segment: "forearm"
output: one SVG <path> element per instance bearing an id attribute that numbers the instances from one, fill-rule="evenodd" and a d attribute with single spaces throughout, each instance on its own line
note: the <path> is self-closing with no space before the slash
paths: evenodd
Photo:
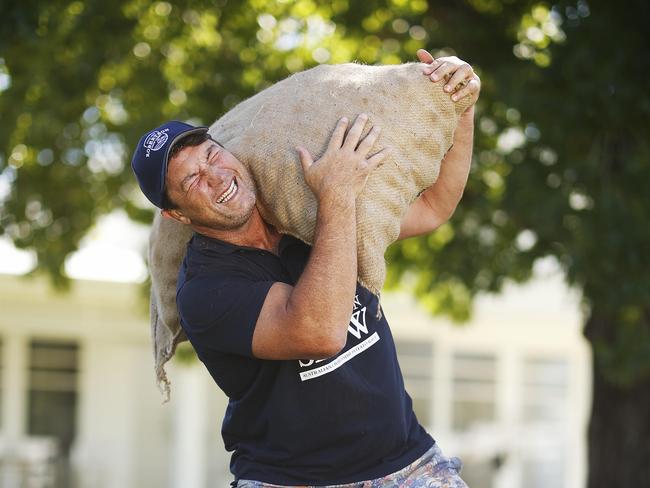
<path id="1" fill-rule="evenodd" d="M 293 318 L 292 322 L 302 329 L 300 333 L 322 344 L 330 344 L 333 355 L 344 346 L 356 288 L 357 270 L 357 252 L 355 198 L 338 198 L 335 204 L 330 200 L 320 201 L 318 208 L 314 241 L 308 262 L 287 303 L 287 314 Z"/>

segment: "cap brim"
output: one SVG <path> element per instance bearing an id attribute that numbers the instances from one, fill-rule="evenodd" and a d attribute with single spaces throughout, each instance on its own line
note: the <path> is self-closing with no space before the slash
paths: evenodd
<path id="1" fill-rule="evenodd" d="M 196 127 L 183 132 L 177 135 L 171 142 L 165 153 L 163 161 L 162 170 L 162 180 L 161 195 L 163 195 L 165 191 L 166 187 L 166 176 L 168 164 L 169 155 L 172 149 L 177 142 L 181 139 L 189 135 L 196 134 L 194 133 L 208 132 L 209 128 L 207 127 Z"/>

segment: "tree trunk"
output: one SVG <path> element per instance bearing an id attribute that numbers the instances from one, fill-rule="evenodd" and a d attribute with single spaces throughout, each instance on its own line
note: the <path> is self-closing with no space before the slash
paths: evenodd
<path id="1" fill-rule="evenodd" d="M 594 351 L 593 374 L 593 399 L 591 417 L 588 432 L 588 477 L 587 488 L 650 488 L 650 378 L 644 377 L 631 386 L 622 386 L 614 384 L 605 377 L 602 367 Z M 611 320 L 592 313 L 585 327 L 585 335 L 592 345 L 600 341 L 609 343 L 618 324 Z"/>

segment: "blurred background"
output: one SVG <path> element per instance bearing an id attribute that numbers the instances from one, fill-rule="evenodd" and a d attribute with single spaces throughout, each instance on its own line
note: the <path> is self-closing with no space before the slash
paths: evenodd
<path id="1" fill-rule="evenodd" d="M 474 160 L 465 196 L 452 220 L 429 236 L 402 241 L 387 250 L 389 272 L 383 304 L 395 334 L 402 370 L 418 416 L 447 454 L 463 458 L 463 475 L 471 488 L 618 488 L 650 486 L 650 197 L 650 124 L 648 2 L 637 0 L 617 4 L 602 1 L 434 0 L 314 0 L 44 1 L 1 1 L 0 6 L 0 487 L 155 487 L 186 488 L 227 487 L 231 478 L 219 429 L 226 401 L 186 342 L 167 369 L 173 386 L 169 404 L 156 388 L 148 323 L 147 236 L 154 209 L 140 194 L 128 164 L 134 146 L 144 132 L 171 118 L 209 125 L 237 103 L 294 72 L 323 63 L 357 62 L 387 64 L 414 61 L 417 48 L 428 48 L 435 56 L 456 55 L 470 63 L 482 79 L 482 95 L 477 105 Z"/>

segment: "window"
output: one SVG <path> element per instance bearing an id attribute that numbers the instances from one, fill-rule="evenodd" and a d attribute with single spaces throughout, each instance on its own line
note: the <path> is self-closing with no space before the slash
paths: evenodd
<path id="1" fill-rule="evenodd" d="M 453 429 L 461 431 L 469 428 L 476 423 L 495 421 L 496 369 L 496 357 L 492 354 L 455 353 L 453 359 L 453 419 L 452 423 Z"/>
<path id="2" fill-rule="evenodd" d="M 0 419 L 2 419 L 2 408 L 4 392 L 4 386 L 3 382 L 4 374 L 4 343 L 0 338 Z M 0 425 L 0 432 L 4 426 Z"/>
<path id="3" fill-rule="evenodd" d="M 565 486 L 565 458 L 566 448 L 565 439 L 568 410 L 568 361 L 564 358 L 526 357 L 523 362 L 522 389 L 522 421 L 528 445 L 522 458 L 522 486 L 534 488 L 551 486 L 561 488 Z"/>
<path id="4" fill-rule="evenodd" d="M 403 375 L 406 389 L 413 402 L 413 408 L 420 423 L 425 426 L 431 425 L 432 396 L 433 352 L 433 346 L 431 342 L 426 341 L 399 340 L 395 342 L 401 370 Z"/>
<path id="5" fill-rule="evenodd" d="M 29 355 L 29 385 L 28 408 L 28 434 L 32 436 L 46 436 L 53 437 L 58 440 L 60 454 L 66 458 L 75 435 L 75 423 L 77 399 L 78 347 L 75 343 L 34 340 L 30 342 Z"/>
<path id="6" fill-rule="evenodd" d="M 524 359 L 523 378 L 522 418 L 524 423 L 562 423 L 566 420 L 567 398 L 567 363 L 565 359 L 559 358 L 528 358 Z"/>
<path id="7" fill-rule="evenodd" d="M 557 488 L 561 488 L 565 486 L 564 477 L 565 479 L 564 470 L 563 456 L 560 455 L 562 451 L 552 451 L 558 456 L 543 458 L 539 456 L 524 456 L 522 467 L 522 486 L 529 488 L 546 488 L 550 487 Z"/>

